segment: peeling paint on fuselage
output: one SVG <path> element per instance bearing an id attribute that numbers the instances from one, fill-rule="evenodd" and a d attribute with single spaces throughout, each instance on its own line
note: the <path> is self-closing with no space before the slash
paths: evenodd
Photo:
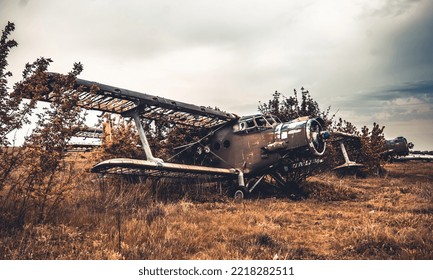
<path id="1" fill-rule="evenodd" d="M 281 157 L 278 153 L 270 154 L 264 154 L 262 148 L 275 141 L 275 135 L 273 127 L 240 133 L 234 132 L 233 126 L 228 126 L 217 131 L 211 141 L 211 149 L 220 158 L 219 167 L 234 168 L 241 170 L 246 174 L 252 172 L 256 172 L 269 166 L 278 161 Z"/>

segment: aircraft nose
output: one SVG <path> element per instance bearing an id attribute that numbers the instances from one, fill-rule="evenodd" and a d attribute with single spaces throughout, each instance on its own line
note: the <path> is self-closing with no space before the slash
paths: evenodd
<path id="1" fill-rule="evenodd" d="M 322 127 L 320 123 L 315 119 L 310 119 L 307 123 L 307 140 L 311 151 L 314 155 L 318 156 L 322 156 L 325 150 L 326 147 L 325 140 L 327 136 L 329 139 L 330 133 L 327 131 L 322 131 Z"/>
<path id="2" fill-rule="evenodd" d="M 293 150 L 298 149 L 299 151 L 306 152 L 314 156 L 321 156 L 324 154 L 326 146 L 325 140 L 330 137 L 330 132 L 322 129 L 322 122 L 317 118 L 303 117 L 303 118 L 284 123 L 280 123 L 275 129 L 275 133 L 279 139 L 275 142 L 270 144 L 265 149 L 270 152 L 284 149 L 287 150 Z"/>

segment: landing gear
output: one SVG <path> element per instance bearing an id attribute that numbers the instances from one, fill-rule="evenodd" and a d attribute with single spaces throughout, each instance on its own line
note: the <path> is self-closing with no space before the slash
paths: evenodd
<path id="1" fill-rule="evenodd" d="M 337 174 L 341 177 L 343 177 L 347 175 L 353 175 L 355 176 L 355 178 L 358 173 L 364 166 L 363 164 L 360 164 L 350 160 L 349 158 L 343 142 L 340 142 L 340 148 L 342 152 L 343 156 L 345 160 L 345 163 L 334 168 L 333 170 L 337 172 Z"/>
<path id="2" fill-rule="evenodd" d="M 228 194 L 236 200 L 241 200 L 250 197 L 251 194 L 262 181 L 263 178 L 264 180 L 265 175 L 263 175 L 260 177 L 245 179 L 246 183 L 244 188 L 244 186 L 239 186 L 233 187 Z"/>
<path id="3" fill-rule="evenodd" d="M 233 197 L 235 201 L 240 201 L 244 199 L 245 197 L 246 199 L 247 194 L 244 190 L 240 189 L 239 189 L 237 190 L 236 190 Z"/>
<path id="4" fill-rule="evenodd" d="M 310 172 L 303 172 L 299 171 L 294 173 L 288 173 L 284 177 L 279 171 L 274 171 L 274 172 L 257 177 L 249 178 L 245 178 L 245 187 L 232 182 L 231 186 L 228 191 L 228 195 L 235 200 L 240 200 L 248 198 L 255 194 L 266 197 L 271 196 L 279 196 L 302 197 L 303 193 L 300 188 L 300 184 Z"/>
<path id="5" fill-rule="evenodd" d="M 229 196 L 233 198 L 236 201 L 240 201 L 244 199 L 248 198 L 249 194 L 250 194 L 247 188 L 245 187 L 238 186 L 234 187 L 230 187 L 232 188 L 229 190 Z"/>

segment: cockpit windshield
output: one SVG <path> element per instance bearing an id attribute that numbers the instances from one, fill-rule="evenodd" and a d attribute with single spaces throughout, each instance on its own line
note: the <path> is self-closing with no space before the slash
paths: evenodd
<path id="1" fill-rule="evenodd" d="M 259 131 L 274 127 L 279 123 L 280 123 L 280 120 L 275 116 L 271 115 L 267 115 L 257 114 L 259 115 L 248 116 L 240 118 L 238 123 L 234 125 L 234 132 L 246 132 L 246 133 L 255 131 Z"/>

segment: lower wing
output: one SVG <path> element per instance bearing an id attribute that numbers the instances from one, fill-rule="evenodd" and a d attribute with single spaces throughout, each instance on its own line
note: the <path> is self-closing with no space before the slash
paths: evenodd
<path id="1" fill-rule="evenodd" d="M 210 167 L 172 163 L 158 162 L 126 158 L 113 158 L 115 159 L 110 159 L 97 164 L 91 168 L 91 172 L 98 173 L 118 174 L 159 177 L 163 176 L 166 177 L 194 177 L 200 175 L 205 175 L 217 178 L 222 178 L 237 177 L 239 172 L 234 169 Z"/>

